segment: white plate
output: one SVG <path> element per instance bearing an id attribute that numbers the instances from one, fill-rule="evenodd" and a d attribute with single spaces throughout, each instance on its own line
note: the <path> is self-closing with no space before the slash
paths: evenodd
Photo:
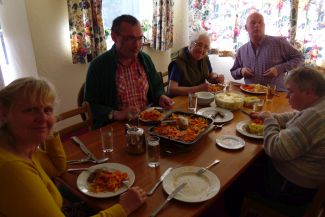
<path id="1" fill-rule="evenodd" d="M 244 147 L 245 145 L 245 141 L 242 139 L 236 136 L 232 135 L 224 135 L 222 136 L 221 136 L 216 139 L 216 143 L 221 147 L 223 148 L 235 150 L 236 149 L 240 149 Z"/>
<path id="2" fill-rule="evenodd" d="M 242 121 L 240 122 L 236 125 L 236 130 L 243 135 L 247 136 L 248 137 L 259 139 L 263 139 L 265 137 L 249 133 L 246 129 L 246 127 L 249 123 L 249 121 Z"/>
<path id="3" fill-rule="evenodd" d="M 112 197 L 120 194 L 127 190 L 127 186 L 123 186 L 120 188 L 115 192 L 102 192 L 98 193 L 90 192 L 88 188 L 88 185 L 87 180 L 89 176 L 93 171 L 97 169 L 118 170 L 122 172 L 126 172 L 128 174 L 129 178 L 129 186 L 132 186 L 135 180 L 135 175 L 133 171 L 128 167 L 124 165 L 117 163 L 106 163 L 102 164 L 99 164 L 89 167 L 89 171 L 84 171 L 80 173 L 77 179 L 77 186 L 80 191 L 85 194 L 89 196 L 99 198 L 103 198 Z"/>
<path id="4" fill-rule="evenodd" d="M 143 122 L 149 123 L 150 122 L 158 122 L 162 120 L 165 116 L 165 114 L 163 112 L 163 108 L 161 107 L 151 107 L 149 108 L 148 108 L 142 111 L 142 112 L 154 110 L 155 109 L 161 112 L 162 114 L 162 115 L 161 119 L 157 121 L 153 120 L 150 120 L 142 119 L 140 115 L 142 113 L 140 112 L 139 116 L 139 120 Z"/>
<path id="5" fill-rule="evenodd" d="M 206 117 L 210 117 L 208 116 L 213 115 L 218 111 L 223 112 L 225 116 L 222 119 L 218 114 L 217 116 L 214 120 L 214 122 L 218 123 L 222 123 L 227 122 L 233 119 L 233 117 L 234 117 L 232 112 L 226 109 L 221 108 L 217 107 L 205 107 L 207 108 L 203 108 L 197 111 L 197 114 L 202 115 Z"/>
<path id="6" fill-rule="evenodd" d="M 175 168 L 167 175 L 163 181 L 163 188 L 167 194 L 171 194 L 176 187 L 185 181 L 187 184 L 175 197 L 177 200 L 185 202 L 200 202 L 208 200 L 215 196 L 219 192 L 220 188 L 220 182 L 217 176 L 213 173 L 208 170 L 201 175 L 197 175 L 196 173 L 201 167 L 187 166 L 185 167 Z"/>
<path id="7" fill-rule="evenodd" d="M 255 91 L 249 91 L 251 90 L 244 89 L 244 86 L 242 86 L 246 84 L 242 84 L 241 86 L 240 84 L 240 89 L 245 92 L 249 93 L 258 94 L 266 94 L 266 89 L 267 87 L 263 85 L 260 86 L 264 87 L 264 90 L 258 91 L 253 90 Z"/>

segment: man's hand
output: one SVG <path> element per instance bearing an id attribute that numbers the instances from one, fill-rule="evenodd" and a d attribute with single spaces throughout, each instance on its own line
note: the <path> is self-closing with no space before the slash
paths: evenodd
<path id="1" fill-rule="evenodd" d="M 249 68 L 242 68 L 241 71 L 241 73 L 244 78 L 253 77 L 254 76 L 254 72 Z"/>
<path id="2" fill-rule="evenodd" d="M 276 68 L 275 67 L 271 67 L 271 68 L 267 70 L 264 72 L 263 71 L 263 76 L 270 78 L 277 77 L 279 73 L 278 72 Z"/>
<path id="3" fill-rule="evenodd" d="M 164 108 L 167 109 L 171 109 L 171 108 L 174 103 L 174 101 L 170 98 L 165 95 L 161 95 L 161 97 L 159 99 L 159 105 Z"/>

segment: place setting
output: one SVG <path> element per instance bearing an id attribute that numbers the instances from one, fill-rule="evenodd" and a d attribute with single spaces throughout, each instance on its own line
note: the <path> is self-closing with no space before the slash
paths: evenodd
<path id="1" fill-rule="evenodd" d="M 205 201 L 210 199 L 214 197 L 219 191 L 221 186 L 220 181 L 216 175 L 207 169 L 221 162 L 216 158 L 212 163 L 205 167 L 190 166 L 186 166 L 175 168 L 171 168 L 166 169 L 152 189 L 147 192 L 150 197 L 161 182 L 164 190 L 168 195 L 167 199 L 154 210 L 150 216 L 153 217 L 157 215 L 166 205 L 170 200 L 174 199 L 182 202 L 193 203 L 197 203 Z"/>
<path id="2" fill-rule="evenodd" d="M 121 194 L 130 188 L 134 184 L 135 180 L 135 175 L 133 171 L 128 167 L 122 164 L 116 163 L 104 163 L 92 166 L 88 168 L 77 168 L 74 170 L 78 170 L 83 171 L 78 175 L 76 184 L 78 189 L 83 193 L 91 197 L 100 198 L 104 198 L 113 197 Z"/>

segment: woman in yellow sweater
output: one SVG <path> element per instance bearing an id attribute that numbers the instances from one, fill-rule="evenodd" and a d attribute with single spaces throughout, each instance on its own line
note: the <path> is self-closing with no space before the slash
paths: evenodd
<path id="1" fill-rule="evenodd" d="M 53 107 L 55 102 L 55 92 L 51 85 L 45 80 L 29 77 L 16 80 L 0 91 L 0 172 L 1 176 L 0 181 L 0 216 L 13 217 L 45 217 L 61 217 L 65 215 L 61 212 L 62 202 L 62 198 L 58 190 L 49 177 L 58 176 L 66 170 L 66 156 L 58 134 L 50 132 L 55 122 L 53 111 Z M 104 216 L 115 217 L 126 216 L 140 206 L 146 199 L 145 192 L 138 187 L 134 187 L 121 196 L 119 204 L 102 211 L 94 216 Z"/>

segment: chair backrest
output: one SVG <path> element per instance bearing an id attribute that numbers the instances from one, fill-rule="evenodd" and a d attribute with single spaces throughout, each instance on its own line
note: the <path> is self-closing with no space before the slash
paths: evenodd
<path id="1" fill-rule="evenodd" d="M 81 120 L 81 121 L 61 129 L 59 131 L 61 138 L 67 136 L 65 135 L 70 134 L 77 131 L 81 129 L 87 129 L 88 131 L 92 130 L 92 122 L 93 124 L 92 116 L 89 104 L 88 102 L 84 101 L 81 107 L 78 107 L 74 109 L 64 112 L 60 114 L 56 117 L 56 121 L 58 122 L 78 116 L 84 114 L 86 118 L 86 120 Z"/>
<path id="2" fill-rule="evenodd" d="M 163 84 L 163 86 L 166 92 L 167 92 L 168 84 L 169 84 L 168 75 L 168 71 L 163 72 L 159 71 L 158 73 L 159 73 L 161 80 Z"/>
<path id="3" fill-rule="evenodd" d="M 259 216 L 276 217 L 289 217 L 281 212 L 270 207 L 261 200 L 257 199 L 253 197 L 248 197 L 246 196 L 243 203 L 240 217 L 245 217 L 253 210 L 254 213 L 259 214 Z M 303 216 L 306 217 L 325 217 L 325 181 L 320 187 L 308 207 Z M 303 207 L 298 207 L 303 210 Z M 284 205 L 283 204 L 282 208 L 286 206 Z M 288 210 L 289 206 L 285 209 Z"/>
<path id="4" fill-rule="evenodd" d="M 77 103 L 78 107 L 82 107 L 82 103 L 84 102 L 84 93 L 85 83 L 83 83 L 78 93 L 77 99 Z M 81 117 L 84 121 L 85 120 L 87 119 L 86 115 L 83 113 L 82 112 Z"/>
<path id="5" fill-rule="evenodd" d="M 324 217 L 325 215 L 325 182 L 323 182 L 313 199 L 307 212 L 305 215 L 307 217 Z"/>

